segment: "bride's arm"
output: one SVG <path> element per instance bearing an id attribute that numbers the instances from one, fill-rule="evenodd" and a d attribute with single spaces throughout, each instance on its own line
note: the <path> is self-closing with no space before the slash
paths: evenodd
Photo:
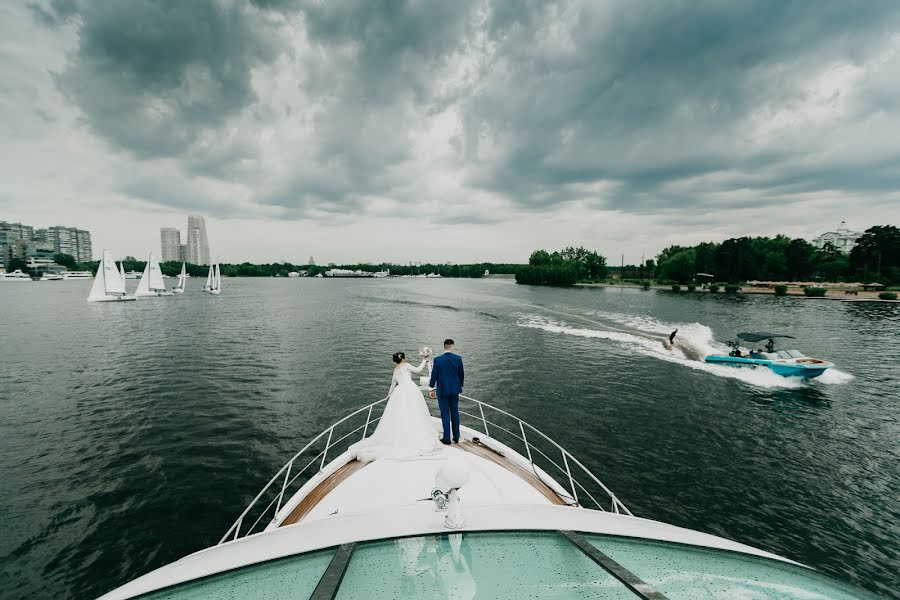
<path id="1" fill-rule="evenodd" d="M 397 370 L 395 369 L 392 374 L 392 378 L 391 383 L 387 397 L 390 397 L 392 393 L 398 382 L 397 381 Z"/>
<path id="2" fill-rule="evenodd" d="M 413 367 L 411 364 L 407 363 L 407 366 L 410 371 L 416 373 L 421 373 L 427 361 L 423 360 L 418 367 Z"/>

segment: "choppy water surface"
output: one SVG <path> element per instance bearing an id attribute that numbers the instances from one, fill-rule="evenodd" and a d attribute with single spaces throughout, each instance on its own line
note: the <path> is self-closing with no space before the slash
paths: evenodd
<path id="1" fill-rule="evenodd" d="M 598 474 L 636 514 L 731 538 L 790 557 L 890 597 L 900 588 L 900 306 L 764 297 L 713 297 L 612 289 L 546 289 L 518 286 L 509 281 L 409 280 L 227 280 L 221 297 L 202 294 L 195 279 L 184 296 L 119 304 L 86 304 L 90 282 L 0 283 L 0 306 L 3 316 L 0 392 L 0 597 L 84 598 L 96 596 L 139 575 L 216 542 L 253 495 L 304 441 L 353 408 L 383 397 L 391 377 L 390 354 L 454 337 L 467 364 L 467 394 L 514 412 L 558 440 Z M 718 347 L 738 330 L 784 330 L 797 336 L 800 351 L 834 361 L 839 368 L 813 383 L 798 383 L 764 372 L 709 366 L 688 358 Z M 688 356 L 663 352 L 659 339 L 676 326 Z"/>

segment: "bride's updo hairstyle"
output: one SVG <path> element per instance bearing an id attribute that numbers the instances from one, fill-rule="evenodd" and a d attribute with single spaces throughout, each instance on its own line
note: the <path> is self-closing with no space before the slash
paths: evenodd
<path id="1" fill-rule="evenodd" d="M 403 352 L 395 352 L 392 356 L 392 358 L 393 362 L 398 364 L 402 362 L 405 358 L 405 353 Z"/>

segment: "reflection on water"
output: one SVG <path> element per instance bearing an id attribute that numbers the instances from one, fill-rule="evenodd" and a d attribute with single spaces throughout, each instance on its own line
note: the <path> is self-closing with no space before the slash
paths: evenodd
<path id="1" fill-rule="evenodd" d="M 145 572 L 216 542 L 269 477 L 307 440 L 352 409 L 382 397 L 390 382 L 390 354 L 454 338 L 466 362 L 466 393 L 517 414 L 563 444 L 600 476 L 636 514 L 720 535 L 771 550 L 885 594 L 900 587 L 900 559 L 896 556 L 900 485 L 900 374 L 900 306 L 598 289 L 561 290 L 518 286 L 509 281 L 411 280 L 352 281 L 313 279 L 234 280 L 219 298 L 202 293 L 189 281 L 185 296 L 128 303 L 86 304 L 90 282 L 65 282 L 1 287 L 0 302 L 7 316 L 0 353 L 4 374 L 0 388 L 0 479 L 1 585 L 10 597 L 86 598 L 96 596 Z M 764 371 L 718 368 L 663 350 L 659 340 L 676 326 L 682 340 L 700 348 L 719 348 L 739 330 L 782 330 L 793 335 L 801 352 L 834 361 L 836 377 L 798 383 Z M 420 549 L 436 572 L 480 574 L 464 538 L 455 552 L 449 537 L 444 544 Z"/>

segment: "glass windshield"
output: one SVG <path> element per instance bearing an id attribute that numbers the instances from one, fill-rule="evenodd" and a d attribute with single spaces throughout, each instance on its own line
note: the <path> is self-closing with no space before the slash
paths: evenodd
<path id="1" fill-rule="evenodd" d="M 809 569 L 777 561 L 738 553 L 677 544 L 588 534 L 582 536 L 601 551 L 652 586 L 671 600 L 694 600 L 698 598 L 739 598 L 743 600 L 795 599 L 814 600 L 845 600 L 876 597 L 858 588 L 848 586 Z"/>
<path id="2" fill-rule="evenodd" d="M 309 598 L 325 571 L 335 553 L 335 548 L 325 550 L 264 563 L 220 574 L 140 596 L 141 600 L 217 600 Z"/>
<path id="3" fill-rule="evenodd" d="M 799 566 L 744 554 L 671 543 L 593 534 L 569 534 L 527 531 L 451 533 L 367 542 L 300 555 L 235 570 L 140 596 L 146 600 L 307 599 L 319 585 L 317 594 L 338 600 L 485 599 L 631 599 L 637 597 L 613 572 L 624 578 L 638 580 L 671 600 L 717 599 L 764 600 L 776 599 L 829 600 L 869 599 L 876 596 Z"/>
<path id="4" fill-rule="evenodd" d="M 470 533 L 416 537 L 361 544 L 354 553 L 337 595 L 336 600 L 366 599 L 375 600 L 450 598 L 463 599 L 522 599 L 527 598 L 632 599 L 636 597 L 624 585 L 601 568 L 567 539 L 555 532 L 511 532 L 507 533 Z"/>

